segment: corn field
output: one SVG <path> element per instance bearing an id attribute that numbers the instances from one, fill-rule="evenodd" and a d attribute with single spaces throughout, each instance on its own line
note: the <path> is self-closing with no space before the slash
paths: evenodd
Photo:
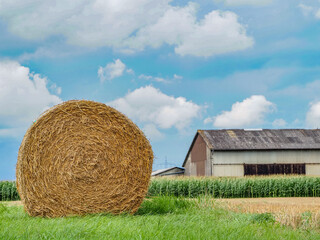
<path id="1" fill-rule="evenodd" d="M 20 200 L 20 198 L 17 191 L 16 184 L 14 181 L 0 181 L 0 200 L 3 201 L 11 201 Z"/>
<path id="2" fill-rule="evenodd" d="M 269 176 L 265 177 L 259 177 L 225 178 L 215 178 L 211 177 L 203 178 L 190 178 L 186 177 L 176 178 L 154 178 L 150 183 L 148 194 L 150 196 L 182 196 L 191 198 L 206 195 L 218 198 L 247 198 L 270 197 L 320 197 L 320 177 L 298 176 Z M 14 181 L 0 181 L 0 200 L 5 201 L 16 200 L 20 200 Z"/>
<path id="3" fill-rule="evenodd" d="M 164 196 L 162 195 L 176 196 L 195 197 L 203 195 L 208 195 L 217 198 L 247 198 L 270 197 L 320 197 L 320 177 L 294 176 L 270 176 L 268 177 L 254 177 L 232 178 L 156 178 L 151 181 L 148 194 L 151 196 Z"/>

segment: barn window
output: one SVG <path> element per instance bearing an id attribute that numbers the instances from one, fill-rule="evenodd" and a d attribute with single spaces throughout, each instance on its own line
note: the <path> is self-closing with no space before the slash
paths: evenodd
<path id="1" fill-rule="evenodd" d="M 263 175 L 282 174 L 305 174 L 305 164 L 244 164 L 244 175 Z"/>

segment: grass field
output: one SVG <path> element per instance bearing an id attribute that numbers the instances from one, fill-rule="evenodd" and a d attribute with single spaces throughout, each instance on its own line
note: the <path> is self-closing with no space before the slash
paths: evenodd
<path id="1" fill-rule="evenodd" d="M 91 215 L 82 217 L 70 217 L 53 219 L 37 218 L 33 218 L 24 213 L 22 206 L 17 202 L 7 202 L 0 204 L 0 239 L 238 239 L 320 239 L 320 232 L 316 229 L 308 229 L 287 227 L 277 223 L 272 215 L 264 213 L 260 214 L 251 214 L 240 212 L 235 212 L 221 207 L 221 204 L 211 198 L 186 199 L 173 197 L 157 197 L 145 200 L 138 212 L 134 215 L 126 215 L 114 216 L 106 214 Z"/>

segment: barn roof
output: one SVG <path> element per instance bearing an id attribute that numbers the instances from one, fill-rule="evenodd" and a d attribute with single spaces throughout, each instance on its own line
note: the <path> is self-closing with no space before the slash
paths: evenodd
<path id="1" fill-rule="evenodd" d="M 152 172 L 151 176 L 157 176 L 157 175 L 165 173 L 176 168 L 182 171 L 183 171 L 186 169 L 182 167 L 172 167 L 170 168 L 163 169 L 157 170 Z"/>
<path id="2" fill-rule="evenodd" d="M 204 139 L 209 146 L 211 148 L 215 150 L 270 150 L 268 149 L 277 150 L 302 149 L 320 149 L 320 130 L 318 129 L 310 130 L 312 129 L 264 129 L 256 130 L 234 129 L 228 129 L 226 130 L 198 130 L 198 132 Z"/>
<path id="3" fill-rule="evenodd" d="M 209 148 L 215 151 L 231 151 L 235 150 L 239 151 L 258 150 L 295 150 L 320 149 L 320 129 L 258 129 L 254 130 L 238 129 L 224 129 L 222 130 L 198 130 L 189 149 L 188 153 L 183 164 L 183 167 L 198 135 L 202 136 Z"/>

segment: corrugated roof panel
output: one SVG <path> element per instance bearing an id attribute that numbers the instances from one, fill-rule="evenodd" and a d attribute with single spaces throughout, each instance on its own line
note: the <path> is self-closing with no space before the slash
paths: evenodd
<path id="1" fill-rule="evenodd" d="M 212 145 L 214 150 L 253 150 L 276 149 L 320 149 L 320 130 L 318 129 L 272 129 L 254 130 L 232 129 L 233 130 L 228 129 L 226 130 L 202 130 L 201 132 L 206 139 Z"/>

